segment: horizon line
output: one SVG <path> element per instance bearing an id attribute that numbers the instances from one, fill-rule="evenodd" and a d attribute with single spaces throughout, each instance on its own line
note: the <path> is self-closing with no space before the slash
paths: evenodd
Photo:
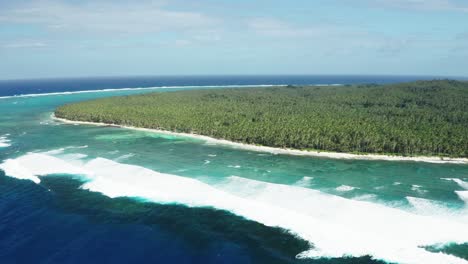
<path id="1" fill-rule="evenodd" d="M 179 74 L 181 75 L 173 74 L 165 74 L 161 75 L 106 75 L 84 76 L 49 77 L 16 78 L 0 79 L 0 82 L 21 81 L 30 81 L 53 80 L 65 80 L 88 79 L 102 79 L 135 78 L 174 78 L 187 77 L 191 78 L 198 77 L 276 77 L 288 77 L 299 76 L 310 77 L 314 76 L 318 77 L 322 76 L 327 77 L 336 77 L 340 76 L 347 77 L 415 77 L 439 79 L 448 79 L 452 78 L 468 80 L 468 75 L 464 76 L 452 75 L 439 75 L 417 74 Z"/>

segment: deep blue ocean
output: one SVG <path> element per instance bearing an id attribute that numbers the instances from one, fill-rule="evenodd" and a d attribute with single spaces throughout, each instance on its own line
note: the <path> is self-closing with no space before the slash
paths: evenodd
<path id="1" fill-rule="evenodd" d="M 313 85 L 322 84 L 349 84 L 394 83 L 418 80 L 443 79 L 448 78 L 443 76 L 382 76 L 374 75 L 370 76 L 362 75 L 281 75 L 240 76 L 172 76 L 150 77 L 110 77 L 88 78 L 48 79 L 26 80 L 0 80 L 0 96 L 9 96 L 27 94 L 53 93 L 57 92 L 110 89 L 125 88 L 135 88 L 173 86 L 214 86 L 237 85 L 305 85 L 309 84 Z M 459 80 L 468 79 L 468 77 L 451 77 Z"/>
<path id="2" fill-rule="evenodd" d="M 45 263 L 308 263 L 383 263 L 381 259 L 403 261 L 418 254 L 423 260 L 455 259 L 461 263 L 468 259 L 467 229 L 465 220 L 468 215 L 468 165 L 403 162 L 339 160 L 260 153 L 188 139 L 117 128 L 63 124 L 50 118 L 51 114 L 58 105 L 101 97 L 186 89 L 190 86 L 218 86 L 290 84 L 329 84 L 392 83 L 424 79 L 439 79 L 443 77 L 399 76 L 194 76 L 188 77 L 143 77 L 19 80 L 0 81 L 0 264 Z M 14 95 L 54 93 L 143 87 L 180 87 L 149 90 L 122 90 L 24 97 Z M 309 241 L 286 230 L 283 225 L 301 231 L 304 224 L 313 231 Z M 413 245 L 421 240 L 439 245 L 430 251 L 452 254 L 434 254 Z M 295 258 L 299 253 L 316 248 L 316 258 Z M 167 193 L 173 200 L 162 202 L 150 195 L 154 193 Z M 82 178 L 80 170 L 89 172 L 97 178 Z M 227 204 L 215 197 L 236 201 Z M 104 180 L 107 184 L 99 185 L 97 180 Z"/>

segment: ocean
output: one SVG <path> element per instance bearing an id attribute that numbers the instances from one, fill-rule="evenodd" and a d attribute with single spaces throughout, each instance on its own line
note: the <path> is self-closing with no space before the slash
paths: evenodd
<path id="1" fill-rule="evenodd" d="M 440 77 L 376 76 L 231 76 L 175 77 L 100 78 L 0 81 L 0 263 L 316 263 L 468 263 L 468 165 L 412 162 L 349 160 L 281 155 L 250 151 L 189 138 L 111 127 L 65 124 L 51 119 L 55 107 L 68 103 L 111 96 L 193 89 L 252 85 L 390 83 Z"/>
<path id="2" fill-rule="evenodd" d="M 451 78 L 442 76 L 409 76 L 341 75 L 255 75 L 248 76 L 241 75 L 235 75 L 231 76 L 186 76 L 132 77 L 105 77 L 83 78 L 54 79 L 20 80 L 0 80 L 0 97 L 28 94 L 38 94 L 62 92 L 70 92 L 96 90 L 111 89 L 134 88 L 163 87 L 198 86 L 230 86 L 253 85 L 318 85 L 323 84 L 327 85 L 340 84 L 371 84 L 376 83 L 380 84 L 404 82 L 419 80 Z M 468 77 L 450 77 L 459 80 L 468 80 Z"/>

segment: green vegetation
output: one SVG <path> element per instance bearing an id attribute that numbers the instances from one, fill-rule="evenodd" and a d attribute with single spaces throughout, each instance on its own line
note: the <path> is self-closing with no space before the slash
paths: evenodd
<path id="1" fill-rule="evenodd" d="M 468 82 L 446 81 L 424 81 L 387 85 L 367 85 L 324 87 L 309 86 L 305 87 L 290 86 L 284 87 L 219 89 L 182 91 L 107 98 L 66 105 L 58 108 L 55 113 L 57 117 L 80 121 L 100 122 L 189 133 L 195 133 L 240 142 L 277 147 L 359 153 L 390 153 L 400 155 L 420 155 L 468 157 Z"/>

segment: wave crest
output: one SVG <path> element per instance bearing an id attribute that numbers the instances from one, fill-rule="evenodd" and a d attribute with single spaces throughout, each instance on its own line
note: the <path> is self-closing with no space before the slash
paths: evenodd
<path id="1" fill-rule="evenodd" d="M 11 142 L 8 138 L 9 134 L 5 134 L 7 135 L 0 136 L 0 148 L 5 148 L 11 146 L 11 145 L 10 141 Z"/>

